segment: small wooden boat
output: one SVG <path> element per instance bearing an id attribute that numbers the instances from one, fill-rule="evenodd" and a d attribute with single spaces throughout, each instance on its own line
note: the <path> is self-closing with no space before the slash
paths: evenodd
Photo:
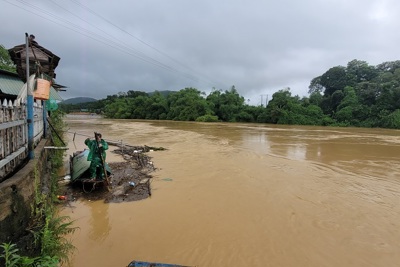
<path id="1" fill-rule="evenodd" d="M 141 261 L 137 261 L 133 260 L 128 266 L 129 267 L 189 267 L 191 266 L 186 266 L 174 264 L 159 263 L 149 262 Z"/>
<path id="2" fill-rule="evenodd" d="M 71 182 L 73 183 L 77 182 L 94 183 L 102 183 L 105 181 L 103 180 L 90 180 L 90 175 L 89 170 L 90 164 L 91 162 L 87 160 L 88 155 L 90 150 L 86 149 L 85 150 L 76 152 L 71 156 L 70 157 L 70 168 Z M 112 173 L 111 169 L 107 163 L 105 163 L 105 167 L 107 172 L 107 176 L 110 176 Z"/>

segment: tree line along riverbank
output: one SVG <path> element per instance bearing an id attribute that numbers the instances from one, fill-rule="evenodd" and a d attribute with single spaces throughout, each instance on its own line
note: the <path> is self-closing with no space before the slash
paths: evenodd
<path id="1" fill-rule="evenodd" d="M 152 93 L 131 90 L 126 92 L 122 92 L 97 101 L 77 104 L 60 104 L 60 108 L 66 113 L 80 111 L 102 114 L 109 118 L 120 119 L 138 119 L 161 120 L 224 122 L 243 122 L 302 125 L 372 127 L 400 129 L 400 104 L 398 100 L 400 96 L 400 61 L 384 62 L 375 66 L 371 65 L 364 61 L 352 60 L 345 66 L 334 66 L 321 75 L 312 79 L 308 89 L 309 97 L 294 96 L 289 88 L 283 88 L 274 93 L 270 101 L 256 106 L 249 105 L 244 97 L 240 95 L 234 85 L 228 90 L 223 91 L 214 88 L 208 95 L 195 88 L 187 88 L 177 91 L 156 91 Z M 246 88 L 241 88 L 242 92 Z"/>

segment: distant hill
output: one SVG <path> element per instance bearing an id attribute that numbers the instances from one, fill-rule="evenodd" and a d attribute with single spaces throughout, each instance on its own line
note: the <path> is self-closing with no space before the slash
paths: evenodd
<path id="1" fill-rule="evenodd" d="M 58 104 L 78 104 L 84 103 L 95 102 L 99 100 L 93 98 L 87 97 L 74 97 L 76 98 L 71 98 L 63 101 Z M 158 91 L 159 93 L 165 97 L 172 93 L 174 93 L 177 91 L 171 91 L 165 90 L 167 91 Z M 156 91 L 147 93 L 148 96 L 152 96 L 155 92 Z"/>
<path id="2" fill-rule="evenodd" d="M 92 102 L 98 101 L 98 100 L 93 98 L 87 97 L 74 97 L 76 98 L 71 98 L 63 101 L 58 104 L 76 104 Z"/>

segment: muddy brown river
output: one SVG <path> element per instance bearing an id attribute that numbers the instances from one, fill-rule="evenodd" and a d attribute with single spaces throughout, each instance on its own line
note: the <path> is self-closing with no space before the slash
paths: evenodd
<path id="1" fill-rule="evenodd" d="M 167 148 L 166 151 L 149 152 L 157 171 L 152 173 L 152 198 L 134 202 L 105 204 L 101 201 L 78 200 L 63 208 L 61 213 L 72 218 L 79 229 L 71 238 L 77 250 L 71 257 L 70 267 L 109 267 L 126 266 L 134 259 L 138 260 L 206 267 L 259 266 L 310 267 L 383 266 L 400 266 L 400 131 L 375 129 L 308 127 L 255 124 L 204 123 L 161 121 L 112 120 L 75 116 L 68 119 L 69 154 L 83 146 L 84 135 L 93 135 L 93 131 L 100 131 L 106 140 L 118 140 L 133 145 L 144 145 Z M 118 157 L 108 152 L 108 161 L 117 161 Z"/>

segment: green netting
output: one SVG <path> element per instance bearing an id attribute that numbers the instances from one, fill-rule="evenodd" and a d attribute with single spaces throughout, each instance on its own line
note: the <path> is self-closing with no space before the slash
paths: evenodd
<path id="1" fill-rule="evenodd" d="M 53 111 L 58 109 L 58 105 L 56 101 L 57 100 L 52 99 L 47 100 L 45 101 L 46 109 L 49 111 Z"/>

